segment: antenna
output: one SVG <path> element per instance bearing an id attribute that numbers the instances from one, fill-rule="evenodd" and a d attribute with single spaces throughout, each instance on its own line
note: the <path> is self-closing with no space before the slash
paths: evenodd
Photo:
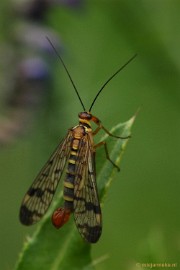
<path id="1" fill-rule="evenodd" d="M 105 87 L 115 76 L 129 64 L 137 55 L 136 53 L 133 57 L 132 57 L 121 67 L 105 82 L 98 92 L 93 101 L 90 107 L 89 112 L 91 111 L 94 104 L 100 94 Z"/>
<path id="2" fill-rule="evenodd" d="M 76 87 L 68 70 L 63 60 L 58 52 L 54 46 L 51 41 L 47 36 L 46 38 L 52 47 L 54 51 L 60 60 L 70 80 L 77 95 L 80 102 L 82 106 L 84 111 L 86 111 L 85 107 L 80 96 Z"/>

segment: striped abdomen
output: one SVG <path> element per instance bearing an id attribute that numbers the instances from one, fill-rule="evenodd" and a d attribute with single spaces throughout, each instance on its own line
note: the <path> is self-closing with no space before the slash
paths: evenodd
<path id="1" fill-rule="evenodd" d="M 76 169 L 79 163 L 80 159 L 79 153 L 79 149 L 80 145 L 82 148 L 82 139 L 86 134 L 85 129 L 84 127 L 79 125 L 80 126 L 76 126 L 72 131 L 73 131 L 73 138 L 70 155 L 68 162 L 67 169 L 66 177 L 64 183 L 64 206 L 65 208 L 71 210 L 69 211 L 73 211 L 74 191 L 75 177 L 81 178 L 82 176 L 80 175 L 76 176 Z"/>

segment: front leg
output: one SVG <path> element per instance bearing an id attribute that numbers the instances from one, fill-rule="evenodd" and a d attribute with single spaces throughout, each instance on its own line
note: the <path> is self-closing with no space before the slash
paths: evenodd
<path id="1" fill-rule="evenodd" d="M 91 119 L 94 123 L 98 125 L 99 126 L 95 129 L 96 130 L 91 133 L 94 135 L 95 135 L 102 129 L 110 136 L 115 138 L 122 139 L 128 139 L 132 137 L 130 135 L 128 136 L 123 137 L 114 135 L 107 130 L 102 124 L 101 122 L 97 117 L 93 116 L 92 115 L 92 119 Z"/>

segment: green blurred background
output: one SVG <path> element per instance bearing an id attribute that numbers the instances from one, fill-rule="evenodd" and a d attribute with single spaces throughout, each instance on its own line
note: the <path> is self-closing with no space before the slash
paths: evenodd
<path id="1" fill-rule="evenodd" d="M 107 196 L 103 210 L 103 233 L 99 242 L 92 247 L 92 255 L 94 259 L 107 255 L 107 259 L 97 264 L 96 270 L 119 269 L 127 270 L 140 269 L 135 266 L 137 262 L 157 262 L 180 263 L 180 216 L 179 212 L 180 172 L 179 167 L 180 145 L 179 141 L 180 133 L 180 81 L 179 77 L 180 59 L 180 30 L 180 2 L 176 0 L 123 0 L 116 1 L 90 0 L 84 2 L 82 8 L 75 10 L 70 10 L 64 7 L 58 9 L 54 7 L 48 15 L 48 25 L 61 34 L 65 47 L 63 58 L 78 88 L 83 101 L 88 109 L 98 90 L 108 77 L 130 58 L 134 53 L 138 53 L 138 57 L 109 84 L 97 101 L 93 109 L 93 113 L 102 120 L 105 127 L 109 129 L 115 124 L 128 120 L 140 106 L 141 108 L 133 129 L 133 135 L 125 153 L 121 167 L 121 172 L 116 174 L 116 178 Z M 18 213 L 22 198 L 24 194 L 39 170 L 68 129 L 77 124 L 77 114 L 82 110 L 81 106 L 63 69 L 57 60 L 54 76 L 54 88 L 51 100 L 46 107 L 39 111 L 32 129 L 25 137 L 19 138 L 17 142 L 7 147 L 1 147 L 0 156 L 0 183 L 1 197 L 0 211 L 1 215 L 0 228 L 0 269 L 13 269 L 26 236 L 36 228 L 25 228 L 19 223 Z M 6 18 L 10 25 L 12 19 Z"/>

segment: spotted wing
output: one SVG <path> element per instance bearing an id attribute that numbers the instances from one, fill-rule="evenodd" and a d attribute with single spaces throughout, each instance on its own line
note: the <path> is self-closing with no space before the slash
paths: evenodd
<path id="1" fill-rule="evenodd" d="M 76 225 L 82 237 L 87 241 L 91 243 L 97 242 L 101 234 L 102 228 L 102 221 L 101 210 L 98 196 L 96 180 L 95 161 L 95 153 L 93 150 L 93 146 L 91 142 L 92 141 L 88 133 L 81 141 L 79 147 L 79 151 L 76 175 L 75 179 L 74 194 L 74 217 Z"/>
<path id="2" fill-rule="evenodd" d="M 72 133 L 70 130 L 66 137 L 60 144 L 49 159 L 35 179 L 32 185 L 27 192 L 22 202 L 20 210 L 20 221 L 25 225 L 30 225 L 35 223 L 42 218 L 42 217 L 46 212 L 49 207 L 64 169 L 65 166 L 70 153 L 72 138 Z"/>

